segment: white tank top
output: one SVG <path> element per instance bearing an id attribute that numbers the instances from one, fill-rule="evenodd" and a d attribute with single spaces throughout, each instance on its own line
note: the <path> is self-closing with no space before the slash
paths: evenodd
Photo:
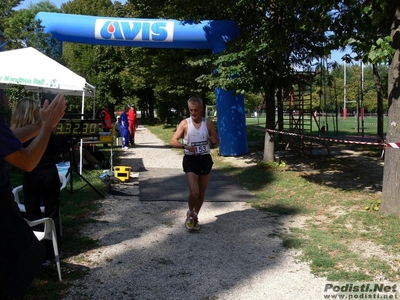
<path id="1" fill-rule="evenodd" d="M 190 117 L 185 120 L 188 122 L 188 128 L 187 135 L 183 139 L 184 145 L 194 146 L 196 150 L 195 149 L 195 153 L 191 152 L 185 148 L 185 155 L 201 155 L 210 154 L 209 134 L 205 118 L 203 116 L 201 125 L 198 130 L 193 124 L 191 117 Z"/>

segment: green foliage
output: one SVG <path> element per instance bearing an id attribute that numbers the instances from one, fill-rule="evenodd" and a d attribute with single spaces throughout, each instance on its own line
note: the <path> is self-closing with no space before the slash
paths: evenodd
<path id="1" fill-rule="evenodd" d="M 379 38 L 376 42 L 376 44 L 372 45 L 367 57 L 369 62 L 373 64 L 380 63 L 385 63 L 389 60 L 387 59 L 393 57 L 395 50 L 392 46 L 392 39 L 388 36 L 387 36 L 383 38 Z"/>
<path id="2" fill-rule="evenodd" d="M 31 93 L 24 89 L 23 86 L 19 85 L 9 85 L 9 86 L 5 91 L 6 96 L 8 100 L 8 104 L 10 109 L 10 111 L 14 108 L 19 100 L 20 99 L 23 97 L 30 97 L 32 96 Z"/>
<path id="3" fill-rule="evenodd" d="M 379 207 L 381 203 L 381 200 L 380 199 L 371 201 L 370 202 L 369 204 L 365 206 L 365 209 L 366 211 L 375 212 L 379 211 Z"/>
<path id="4" fill-rule="evenodd" d="M 36 14 L 41 11 L 59 12 L 58 8 L 48 0 L 44 0 L 34 5 L 30 4 L 28 8 L 8 13 L 6 18 L 0 20 L 0 28 L 4 27 L 5 47 L 7 50 L 16 49 L 23 47 L 34 47 L 50 57 L 61 62 L 61 56 L 59 51 L 60 47 L 59 43 L 49 34 L 45 34 L 39 20 L 35 20 Z M 31 93 L 27 92 L 21 85 L 9 85 L 6 91 L 6 95 L 9 102 L 10 107 L 13 108 L 19 99 L 26 96 L 28 97 L 32 97 Z M 0 8 L 0 14 L 3 12 Z M 11 1 L 5 1 L 9 3 Z"/>
<path id="5" fill-rule="evenodd" d="M 96 87 L 96 99 L 89 99 L 86 106 L 88 111 L 93 106 L 91 101 L 96 101 L 96 108 L 102 108 L 106 103 L 121 108 L 126 105 L 134 102 L 132 96 L 127 96 L 130 90 L 123 87 L 125 71 L 126 59 L 129 49 L 120 47 L 85 45 L 70 43 L 64 45 L 63 57 L 68 64 L 73 69 L 80 75 L 86 78 L 88 82 Z"/>
<path id="6" fill-rule="evenodd" d="M 381 0 L 374 0 L 368 1 L 362 5 L 356 0 L 353 0 L 345 2 L 341 1 L 337 3 L 335 8 L 338 12 L 334 19 L 331 28 L 336 34 L 332 36 L 335 44 L 342 46 L 350 45 L 352 49 L 356 54 L 356 59 L 362 58 L 364 62 L 377 63 L 387 62 L 393 54 L 390 44 L 390 30 L 395 10 L 398 4 L 398 0 L 391 0 L 387 1 Z"/>
<path id="7" fill-rule="evenodd" d="M 234 90 L 240 94 L 252 92 L 256 94 L 261 91 L 268 92 L 269 82 L 274 81 L 276 86 L 289 84 L 295 68 L 312 69 L 314 60 L 327 54 L 338 45 L 353 44 L 355 50 L 362 49 L 362 43 L 369 43 L 368 37 L 372 37 L 372 30 L 361 30 L 361 25 L 369 23 L 381 29 L 386 35 L 377 38 L 368 55 L 370 62 L 382 62 L 385 55 L 390 55 L 390 41 L 387 33 L 389 27 L 384 28 L 379 21 L 388 24 L 388 18 L 378 10 L 390 11 L 393 0 L 387 6 L 381 1 L 374 0 L 361 8 L 351 3 L 338 3 L 341 7 L 332 7 L 330 1 L 317 4 L 280 1 L 272 3 L 266 2 L 259 3 L 255 6 L 244 1 L 211 1 L 205 6 L 197 5 L 184 0 L 178 0 L 167 3 L 157 1 L 143 2 L 114 3 L 109 0 L 97 0 L 93 1 L 76 0 L 63 3 L 61 10 L 66 13 L 104 16 L 190 19 L 196 21 L 204 19 L 231 19 L 237 22 L 241 31 L 240 36 L 229 44 L 229 48 L 217 55 L 213 55 L 208 51 L 161 49 L 135 49 L 127 47 L 105 47 L 64 43 L 64 59 L 70 68 L 96 86 L 99 106 L 106 102 L 119 106 L 131 102 L 138 97 L 143 89 L 153 88 L 158 101 L 171 101 L 164 94 L 169 93 L 172 98 L 186 98 L 193 94 L 207 93 L 217 87 Z M 19 32 L 29 25 L 38 11 L 59 11 L 56 7 L 46 0 L 14 13 L 13 17 L 5 21 L 7 34 L 16 42 L 21 39 Z M 21 1 L 5 1 L 4 15 L 11 2 L 16 4 Z M 336 33 L 336 38 L 331 40 L 335 35 L 325 36 L 327 29 Z M 332 13 L 332 8 L 338 8 L 336 13 Z M 164 98 L 158 97 L 162 90 Z M 353 22 L 357 17 L 361 22 Z M 21 35 L 25 39 L 28 32 Z M 219 71 L 213 75 L 212 69 Z"/>
<path id="8" fill-rule="evenodd" d="M 68 1 L 61 5 L 61 9 L 64 13 L 73 14 L 85 15 L 102 16 L 117 16 L 113 4 L 111 0 L 94 0 L 90 1 L 84 0 L 74 0 L 72 1 Z"/>
<path id="9" fill-rule="evenodd" d="M 313 107 L 323 108 L 327 111 L 335 111 L 335 106 L 336 98 L 339 108 L 343 108 L 344 104 L 344 65 L 337 65 L 336 67 L 331 69 L 329 72 L 331 83 L 325 91 L 322 88 L 320 79 L 316 78 L 314 85 L 313 100 L 314 98 Z M 359 64 L 351 64 L 346 66 L 346 106 L 350 112 L 353 111 L 357 111 L 357 105 L 361 100 L 361 93 L 360 89 L 361 85 L 361 68 Z M 373 69 L 371 65 L 368 64 L 364 66 L 363 95 L 363 104 L 367 112 L 377 112 L 377 93 L 376 84 L 373 73 Z M 388 66 L 383 64 L 378 66 L 379 74 L 380 74 L 384 100 L 384 111 L 387 111 L 388 107 L 388 97 L 387 93 L 388 85 Z M 325 92 L 328 99 L 326 107 L 320 100 L 324 94 Z"/>
<path id="10" fill-rule="evenodd" d="M 330 45 L 325 34 L 327 30 L 337 29 L 342 31 L 335 42 L 347 40 L 355 45 L 362 43 L 349 35 L 352 24 L 347 20 L 364 17 L 369 19 L 377 17 L 376 2 L 366 6 L 361 10 L 350 6 L 348 10 L 338 10 L 337 14 L 330 13 L 332 9 L 330 2 L 323 2 L 316 6 L 312 3 L 303 3 L 280 1 L 272 3 L 264 2 L 255 6 L 243 1 L 212 1 L 206 6 L 199 6 L 192 3 L 188 6 L 186 0 L 179 0 L 167 3 L 160 3 L 159 1 L 127 3 L 123 5 L 119 2 L 113 3 L 109 0 L 97 0 L 93 1 L 76 0 L 63 3 L 61 10 L 66 13 L 105 16 L 133 16 L 138 17 L 190 19 L 197 21 L 204 19 L 231 19 L 237 22 L 241 31 L 240 36 L 229 44 L 226 50 L 216 55 L 204 50 L 142 49 L 126 47 L 84 45 L 80 44 L 64 43 L 63 58 L 69 67 L 97 87 L 97 102 L 99 107 L 108 102 L 119 107 L 135 101 L 147 107 L 149 99 L 142 99 L 142 91 L 151 88 L 156 100 L 152 107 L 161 109 L 157 103 L 168 102 L 174 107 L 182 107 L 181 101 L 194 94 L 206 95 L 218 87 L 235 90 L 239 94 L 271 93 L 269 83 L 274 81 L 274 86 L 291 84 L 294 68 L 313 69 L 313 60 L 329 53 L 335 44 Z M 36 6 L 17 12 L 15 17 L 10 19 L 8 27 L 19 31 L 28 25 L 38 11 L 57 11 L 48 1 L 42 1 Z M 373 46 L 370 55 L 370 60 L 375 61 L 389 51 L 389 40 L 383 37 Z M 355 100 L 357 94 L 357 89 L 348 86 L 348 95 Z M 248 104 L 256 99 L 248 95 Z M 349 27 L 343 32 L 343 24 Z M 259 106 L 254 102 L 252 109 Z M 215 74 L 210 70 L 219 70 Z M 85 107 L 92 107 L 91 102 Z M 16 32 L 8 34 L 17 36 Z M 342 99 L 339 92 L 337 98 Z M 379 23 L 374 20 L 374 25 Z M 336 86 L 341 86 L 339 81 Z"/>
<path id="11" fill-rule="evenodd" d="M 286 167 L 286 163 L 284 161 L 278 162 L 272 162 L 268 161 L 268 162 L 261 161 L 256 164 L 260 167 L 269 169 L 270 168 L 275 169 L 280 168 L 284 168 Z"/>
<path id="12" fill-rule="evenodd" d="M 252 111 L 257 111 L 261 109 L 264 101 L 263 96 L 259 94 L 247 93 L 245 95 L 245 108 Z"/>
<path id="13" fill-rule="evenodd" d="M 3 21 L 9 17 L 13 12 L 13 8 L 17 7 L 23 0 L 2 0 L 1 5 L 2 3 L 0 10 L 0 31 L 4 31 L 4 26 Z"/>
<path id="14" fill-rule="evenodd" d="M 35 20 L 36 14 L 41 11 L 52 12 L 59 12 L 58 8 L 48 0 L 46 0 L 33 5 L 34 4 L 29 5 L 28 8 L 16 11 L 3 21 L 4 31 L 4 37 L 7 42 L 6 49 L 16 49 L 27 46 L 36 48 L 42 51 L 50 57 L 60 57 L 58 50 L 60 48 L 58 43 L 51 35 L 43 33 L 42 28 L 40 24 L 40 20 Z"/>

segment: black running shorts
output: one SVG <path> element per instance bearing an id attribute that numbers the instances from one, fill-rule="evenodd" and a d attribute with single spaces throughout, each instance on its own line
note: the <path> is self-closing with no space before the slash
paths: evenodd
<path id="1" fill-rule="evenodd" d="M 183 161 L 182 166 L 183 164 L 183 169 L 185 173 L 192 172 L 199 176 L 204 175 L 208 175 L 211 171 L 213 163 L 210 153 L 205 155 L 184 155 Z"/>

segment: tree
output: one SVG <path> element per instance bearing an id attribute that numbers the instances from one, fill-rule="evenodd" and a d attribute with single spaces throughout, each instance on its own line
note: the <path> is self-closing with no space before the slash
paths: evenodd
<path id="1" fill-rule="evenodd" d="M 52 49 L 58 49 L 56 41 L 49 35 L 43 33 L 40 22 L 35 20 L 36 14 L 41 11 L 54 12 L 59 12 L 58 8 L 48 0 L 44 0 L 36 4 L 30 4 L 28 8 L 15 11 L 11 14 L 3 21 L 4 31 L 4 35 L 7 42 L 6 49 L 16 49 L 28 46 L 39 49 L 48 55 L 59 59 L 60 57 L 59 53 L 54 53 Z"/>
<path id="2" fill-rule="evenodd" d="M 400 123 L 399 82 L 399 61 L 400 35 L 399 31 L 400 25 L 400 5 L 398 0 L 372 0 L 361 2 L 356 0 L 352 1 L 347 1 L 345 6 L 342 2 L 337 7 L 338 15 L 332 27 L 337 34 L 338 41 L 345 45 L 350 44 L 358 55 L 358 58 L 362 58 L 364 62 L 371 62 L 373 66 L 374 77 L 377 83 L 378 99 L 378 116 L 383 109 L 382 96 L 383 92 L 378 71 L 377 64 L 383 62 L 390 61 L 388 80 L 388 104 L 389 108 L 388 113 L 388 127 L 386 141 L 395 143 L 400 141 L 400 132 L 397 128 Z M 400 217 L 400 206 L 398 202 L 398 197 L 400 190 L 400 186 L 398 183 L 398 171 L 400 167 L 400 153 L 397 149 L 386 147 L 384 172 L 383 181 L 383 199 L 381 207 L 381 211 L 386 214 L 396 215 Z M 382 123 L 377 130 L 381 132 Z M 383 121 L 379 119 L 379 123 Z"/>
<path id="3" fill-rule="evenodd" d="M 399 82 L 400 74 L 399 70 L 400 62 L 400 4 L 397 3 L 395 14 L 391 29 L 392 46 L 396 51 L 391 62 L 389 70 L 389 81 L 388 85 L 389 101 L 389 111 L 388 113 L 389 121 L 387 133 L 387 143 L 398 143 L 400 140 L 400 131 L 398 128 L 398 124 L 400 124 L 400 89 Z M 385 156 L 385 163 L 383 181 L 383 200 L 381 206 L 381 211 L 386 214 L 395 215 L 400 218 L 400 205 L 399 201 L 400 187 L 398 177 L 399 179 L 400 161 L 400 153 L 399 149 L 388 147 L 386 147 Z"/>
<path id="4" fill-rule="evenodd" d="M 142 112 L 142 117 L 154 117 L 153 109 L 157 107 L 157 101 L 165 101 L 164 107 L 172 106 L 179 107 L 191 94 L 199 94 L 201 90 L 195 79 L 203 73 L 205 68 L 191 67 L 187 64 L 187 58 L 202 54 L 197 50 L 151 49 L 129 47 L 113 46 L 79 45 L 71 43 L 64 43 L 64 58 L 72 69 L 89 80 L 96 86 L 98 104 L 109 102 L 122 109 L 126 104 L 137 102 Z M 119 2 L 112 3 L 108 0 L 95 0 L 90 3 L 80 0 L 74 0 L 63 5 L 62 9 L 67 13 L 91 15 L 125 17 L 162 17 L 163 11 L 156 2 L 129 2 L 123 5 Z"/>
<path id="5" fill-rule="evenodd" d="M 340 3 L 337 7 L 339 13 L 332 27 L 338 34 L 336 41 L 343 45 L 350 45 L 352 49 L 357 55 L 355 59 L 362 59 L 363 63 L 372 63 L 376 90 L 377 90 L 377 103 L 378 125 L 377 129 L 378 135 L 378 141 L 383 141 L 383 123 L 384 105 L 383 101 L 384 95 L 383 87 L 379 71 L 378 64 L 387 63 L 393 54 L 393 49 L 390 44 L 390 26 L 391 18 L 387 17 L 392 14 L 398 4 L 396 0 L 383 1 L 381 0 L 370 0 L 361 2 L 356 0 Z"/>
<path id="6" fill-rule="evenodd" d="M 96 104 L 97 108 L 102 108 L 105 104 L 109 104 L 114 107 L 118 106 L 122 109 L 127 103 L 123 103 L 124 95 L 124 91 L 121 85 L 121 73 L 124 69 L 126 59 L 127 51 L 118 47 L 81 44 L 63 42 L 63 58 L 71 69 L 88 80 L 92 84 L 96 87 Z M 115 11 L 113 3 L 109 0 L 95 0 L 91 1 L 77 0 L 65 2 L 60 9 L 65 13 L 98 16 L 113 16 L 117 17 L 121 10 Z M 88 111 L 94 104 L 90 102 L 95 99 L 88 99 L 88 105 L 86 105 Z M 77 98 L 74 105 L 76 110 L 81 104 Z M 116 8 L 120 7 L 120 3 L 116 3 Z M 97 112 L 94 117 L 98 117 Z"/>
<path id="7" fill-rule="evenodd" d="M 286 1 L 256 1 L 252 2 L 218 1 L 218 6 L 214 1 L 209 8 L 203 10 L 205 15 L 200 13 L 194 16 L 194 9 L 188 14 L 196 19 L 204 17 L 228 18 L 238 22 L 241 32 L 240 37 L 228 44 L 229 48 L 225 51 L 217 55 L 202 58 L 195 63 L 199 64 L 210 65 L 212 69 L 217 70 L 214 74 L 206 74 L 199 78 L 203 86 L 228 90 L 233 90 L 240 95 L 246 92 L 263 93 L 266 106 L 267 121 L 266 129 L 275 129 L 275 96 L 278 90 L 286 89 L 295 82 L 296 74 L 296 69 L 309 69 L 314 57 L 322 57 L 327 49 L 326 44 L 328 40 L 325 34 L 331 21 L 329 13 L 332 7 L 326 2 L 316 6 L 310 2 Z M 264 161 L 274 161 L 274 133 L 269 133 L 265 135 Z M 184 8 L 184 0 L 180 0 L 178 5 Z M 196 7 L 196 12 L 201 10 Z M 314 22 L 309 22 L 310 18 Z"/>
<path id="8" fill-rule="evenodd" d="M 264 101 L 264 97 L 260 94 L 246 93 L 245 100 L 245 106 L 246 110 L 250 110 L 252 112 L 257 111 L 257 112 L 262 109 Z"/>
<path id="9" fill-rule="evenodd" d="M 61 55 L 59 51 L 59 43 L 50 35 L 43 32 L 40 21 L 35 20 L 36 14 L 40 11 L 59 12 L 58 8 L 48 0 L 45 0 L 33 5 L 34 4 L 29 5 L 28 8 L 8 13 L 6 18 L 0 22 L 2 27 L 4 28 L 4 34 L 6 42 L 5 47 L 7 50 L 16 49 L 24 47 L 33 47 L 39 50 L 48 56 L 60 62 L 61 62 Z M 22 97 L 31 95 L 31 93 L 27 91 L 20 85 L 13 85 L 6 90 L 8 101 L 11 107 L 15 106 L 18 100 Z"/>
<path id="10" fill-rule="evenodd" d="M 6 19 L 11 16 L 14 12 L 13 8 L 17 7 L 23 0 L 3 0 L 2 3 L 0 10 L 0 31 L 4 31 L 5 26 L 4 25 L 4 20 L 8 20 Z"/>

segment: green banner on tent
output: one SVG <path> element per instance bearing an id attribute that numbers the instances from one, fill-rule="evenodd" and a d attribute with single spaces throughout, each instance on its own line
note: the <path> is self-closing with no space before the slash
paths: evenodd
<path id="1" fill-rule="evenodd" d="M 28 78 L 20 76 L 21 77 L 14 77 L 6 75 L 7 76 L 0 76 L 0 82 L 4 83 L 15 84 L 30 85 L 48 87 L 57 88 L 57 80 L 55 79 L 51 80 L 50 83 L 46 83 L 46 79 L 40 78 Z"/>

